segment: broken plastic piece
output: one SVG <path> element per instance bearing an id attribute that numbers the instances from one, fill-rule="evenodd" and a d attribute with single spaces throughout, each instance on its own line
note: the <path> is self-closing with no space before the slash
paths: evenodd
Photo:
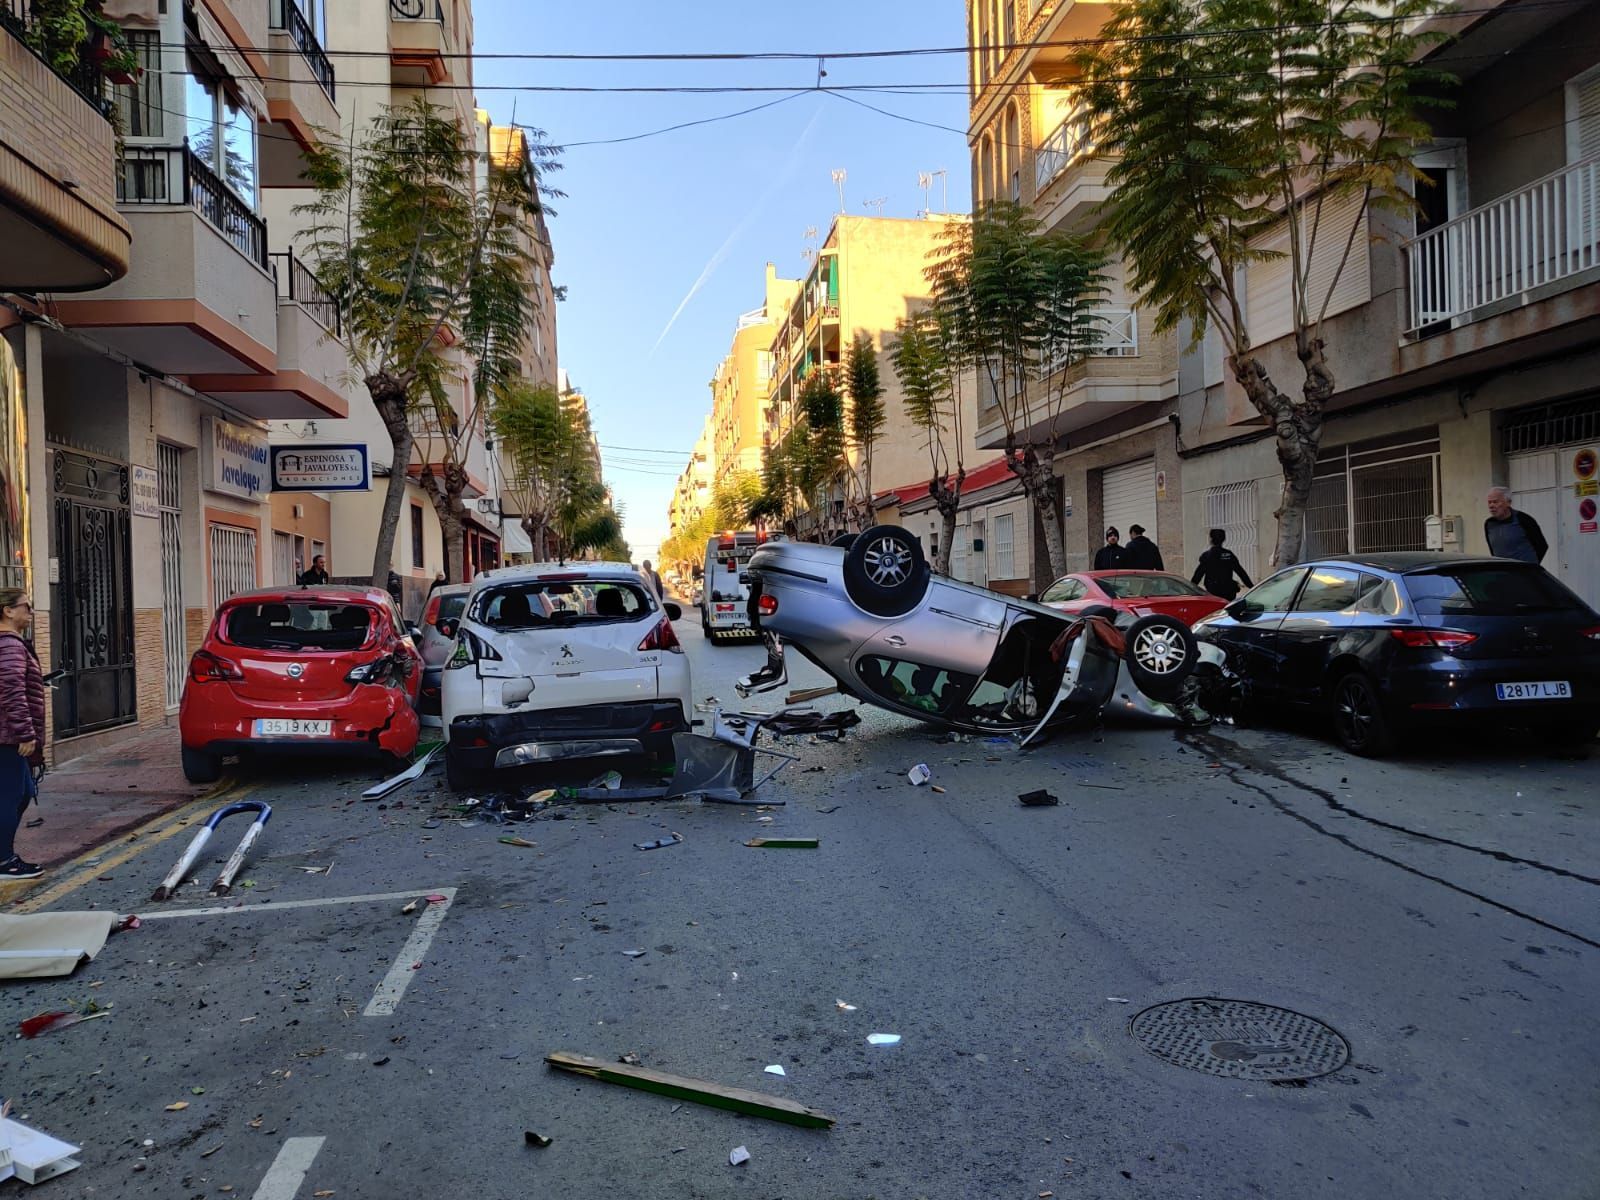
<path id="1" fill-rule="evenodd" d="M 745 845 L 752 848 L 783 848 L 787 849 L 804 848 L 819 848 L 819 838 L 767 838 L 759 837 L 748 840 Z"/>
<path id="2" fill-rule="evenodd" d="M 786 1070 L 781 1064 L 773 1064 L 765 1067 L 763 1072 L 765 1073 L 782 1077 L 786 1077 Z"/>
<path id="3" fill-rule="evenodd" d="M 553 1139 L 547 1136 L 541 1134 L 533 1130 L 525 1130 L 525 1144 L 531 1146 L 539 1148 L 546 1148 L 552 1144 Z"/>
<path id="4" fill-rule="evenodd" d="M 684 839 L 680 833 L 674 832 L 666 837 L 647 842 L 635 843 L 636 850 L 643 851 L 666 847 L 682 843 Z"/>
<path id="5" fill-rule="evenodd" d="M 522 848 L 536 848 L 538 843 L 514 836 L 508 836 L 497 839 L 502 844 Z"/>
<path id="6" fill-rule="evenodd" d="M 914 786 L 920 786 L 926 784 L 931 778 L 931 771 L 926 764 L 918 763 L 908 773 L 908 780 Z"/>
<path id="7" fill-rule="evenodd" d="M 626 956 L 632 958 L 638 958 L 643 956 L 648 952 L 644 949 L 628 949 L 621 952 Z"/>
<path id="8" fill-rule="evenodd" d="M 621 773 L 611 769 L 592 780 L 588 786 L 592 788 L 602 788 L 609 791 L 615 791 L 621 788 L 622 780 Z"/>
<path id="9" fill-rule="evenodd" d="M 811 1128 L 829 1128 L 836 1123 L 835 1118 L 781 1097 L 770 1096 L 745 1089 L 725 1086 L 645 1068 L 615 1065 L 599 1059 L 558 1051 L 546 1055 L 549 1066 L 604 1081 L 740 1113 Z"/>
<path id="10" fill-rule="evenodd" d="M 1059 798 L 1043 788 L 1025 793 L 1019 794 L 1018 798 L 1022 805 L 1032 807 L 1059 805 Z"/>
<path id="11" fill-rule="evenodd" d="M 440 748 L 435 746 L 405 770 L 365 790 L 362 794 L 363 800 L 375 800 L 387 795 L 408 783 L 420 778 L 425 772 Z"/>
<path id="12" fill-rule="evenodd" d="M 23 1020 L 19 1025 L 19 1030 L 23 1038 L 30 1039 L 82 1022 L 108 1016 L 108 1009 L 85 1013 L 66 1011 L 55 1011 L 43 1013 Z"/>
<path id="13" fill-rule="evenodd" d="M 1107 1001 L 1112 1003 L 1125 1004 L 1131 1003 L 1130 999 L 1116 996 L 1107 996 Z"/>
<path id="14" fill-rule="evenodd" d="M 748 1150 L 745 1146 L 741 1145 L 732 1150 L 729 1155 L 729 1163 L 733 1166 L 737 1166 L 742 1165 L 750 1161 L 751 1156 Z"/>
<path id="15" fill-rule="evenodd" d="M 60 1140 L 4 1116 L 6 1109 L 0 1109 L 0 1166 L 0 1179 L 13 1177 L 29 1185 L 38 1184 L 77 1168 L 81 1164 L 74 1156 L 79 1153 L 80 1147 Z"/>
<path id="16" fill-rule="evenodd" d="M 857 1006 L 846 1002 L 842 1000 L 836 1000 L 836 1007 L 839 1011 L 846 1012 L 850 1012 L 857 1011 Z"/>
<path id="17" fill-rule="evenodd" d="M 874 1033 L 868 1035 L 867 1040 L 869 1044 L 874 1046 L 897 1045 L 901 1040 L 901 1035 L 886 1033 Z"/>

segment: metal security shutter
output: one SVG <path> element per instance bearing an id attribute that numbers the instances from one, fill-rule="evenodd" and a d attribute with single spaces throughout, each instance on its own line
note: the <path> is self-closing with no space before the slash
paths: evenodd
<path id="1" fill-rule="evenodd" d="M 257 584 L 257 536 L 255 531 L 217 524 L 210 527 L 210 537 L 213 608 L 219 607 L 224 601 L 240 593 L 253 590 Z"/>
<path id="2" fill-rule="evenodd" d="M 292 535 L 284 532 L 273 531 L 273 573 L 274 583 L 280 586 L 291 586 L 296 582 L 294 566 L 294 540 Z"/>
<path id="3" fill-rule="evenodd" d="M 1141 524 L 1150 540 L 1159 542 L 1156 514 L 1155 464 L 1152 457 L 1105 470 L 1102 475 L 1102 498 L 1103 520 L 1101 529 L 1091 532 L 1094 547 L 1100 546 L 1105 529 L 1115 526 L 1119 530 L 1124 546 L 1128 540 L 1130 525 Z"/>
<path id="4" fill-rule="evenodd" d="M 1314 321 L 1327 301 L 1327 317 L 1364 304 L 1371 298 L 1367 224 L 1360 193 L 1326 198 L 1318 217 L 1313 200 L 1301 213 L 1304 246 L 1316 221 L 1316 239 L 1307 271 L 1306 288 L 1308 315 Z M 1252 342 L 1258 346 L 1289 334 L 1293 330 L 1292 273 L 1287 223 L 1282 221 L 1252 241 L 1252 248 L 1279 253 L 1279 258 L 1250 264 L 1247 269 L 1246 310 Z M 1350 238 L 1359 213 L 1360 223 Z"/>
<path id="5" fill-rule="evenodd" d="M 158 486 L 162 549 L 162 628 L 163 632 L 166 704 L 169 709 L 179 706 L 184 684 L 187 655 L 183 593 L 181 487 L 182 452 L 179 448 L 165 443 L 158 443 Z"/>

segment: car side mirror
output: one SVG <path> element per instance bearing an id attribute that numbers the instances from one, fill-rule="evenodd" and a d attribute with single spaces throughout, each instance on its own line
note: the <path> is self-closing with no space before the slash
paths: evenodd
<path id="1" fill-rule="evenodd" d="M 407 634 L 414 639 L 421 639 L 423 632 L 422 630 L 416 623 L 408 622 L 406 628 Z"/>
<path id="2" fill-rule="evenodd" d="M 1224 611 L 1231 617 L 1235 619 L 1246 619 L 1260 610 L 1246 600 L 1242 598 L 1234 601 L 1225 606 Z"/>
<path id="3" fill-rule="evenodd" d="M 666 601 L 663 605 L 665 613 L 670 621 L 677 621 L 681 619 L 683 615 L 683 609 L 678 603 L 671 601 Z"/>
<path id="4" fill-rule="evenodd" d="M 447 639 L 453 639 L 457 631 L 457 625 L 455 621 L 446 619 L 438 622 L 436 627 L 441 636 Z"/>
<path id="5" fill-rule="evenodd" d="M 1029 593 L 1024 598 L 1027 603 L 1039 603 L 1039 595 L 1036 593 Z"/>

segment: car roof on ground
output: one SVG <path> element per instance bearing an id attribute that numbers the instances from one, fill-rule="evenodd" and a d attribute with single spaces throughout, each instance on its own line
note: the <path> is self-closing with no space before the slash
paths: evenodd
<path id="1" fill-rule="evenodd" d="M 640 571 L 628 563 L 612 562 L 584 562 L 564 563 L 548 562 L 499 568 L 479 573 L 473 581 L 473 587 L 512 582 L 529 582 L 552 576 L 564 576 L 570 578 L 610 579 L 639 582 L 641 578 Z"/>
<path id="2" fill-rule="evenodd" d="M 1334 564 L 1347 564 L 1402 574 L 1443 567 L 1454 567 L 1468 565 L 1527 565 L 1510 560 L 1479 555 L 1458 555 L 1424 551 L 1392 552 L 1329 556 L 1308 560 L 1303 565 Z"/>
<path id="3" fill-rule="evenodd" d="M 354 600 L 366 600 L 380 604 L 387 603 L 390 598 L 385 590 L 369 585 L 327 585 L 287 585 L 271 588 L 265 588 L 237 594 L 224 601 L 225 606 L 246 603 L 278 603 L 300 601 L 348 602 Z"/>

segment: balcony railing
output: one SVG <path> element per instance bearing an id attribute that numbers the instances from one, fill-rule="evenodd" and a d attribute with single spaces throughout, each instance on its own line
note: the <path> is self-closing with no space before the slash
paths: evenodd
<path id="1" fill-rule="evenodd" d="M 308 266 L 290 251 L 270 253 L 271 269 L 276 281 L 278 297 L 297 303 L 323 328 L 336 335 L 341 332 L 339 309 L 332 295 L 324 289 Z"/>
<path id="2" fill-rule="evenodd" d="M 188 204 L 241 252 L 264 270 L 268 267 L 265 223 L 189 147 L 187 141 L 180 147 L 129 145 L 124 148 L 117 175 L 117 203 L 124 205 L 155 204 L 169 205 Z"/>
<path id="3" fill-rule="evenodd" d="M 294 0 L 272 0 L 271 29 L 284 31 L 294 43 L 330 101 L 335 100 L 335 72 L 308 21 Z"/>
<path id="4" fill-rule="evenodd" d="M 433 20 L 443 24 L 444 16 L 440 0 L 390 0 L 391 18 L 405 20 Z"/>
<path id="5" fill-rule="evenodd" d="M 1107 308 L 1098 310 L 1100 344 L 1087 356 L 1093 358 L 1130 358 L 1139 356 L 1137 313 L 1129 308 Z M 1052 375 L 1072 360 L 1065 353 L 1046 363 L 1045 374 Z"/>
<path id="6" fill-rule="evenodd" d="M 1410 287 L 1407 332 L 1412 334 L 1462 318 L 1489 306 L 1526 297 L 1526 293 L 1600 267 L 1600 157 L 1576 163 L 1422 234 L 1406 246 Z"/>
<path id="7" fill-rule="evenodd" d="M 1041 192 L 1070 166 L 1091 151 L 1087 115 L 1082 109 L 1074 109 L 1035 150 L 1035 192 Z"/>
<path id="8" fill-rule="evenodd" d="M 87 56 L 80 54 L 78 61 L 65 71 L 52 67 L 56 74 L 101 114 L 109 119 L 112 109 L 111 101 L 105 96 L 104 78 L 98 68 Z M 34 0 L 0 0 L 0 26 L 10 31 L 26 46 L 43 60 L 44 56 L 34 49 L 35 37 L 41 32 L 42 20 Z"/>

